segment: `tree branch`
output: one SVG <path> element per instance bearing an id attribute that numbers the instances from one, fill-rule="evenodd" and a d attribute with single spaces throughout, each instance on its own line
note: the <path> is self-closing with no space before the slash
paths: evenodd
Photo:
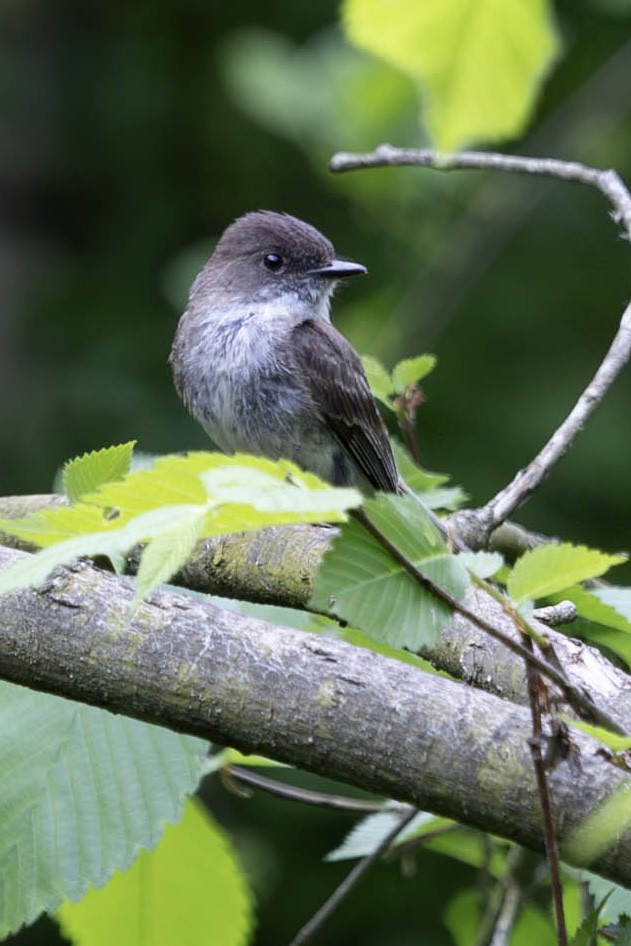
<path id="1" fill-rule="evenodd" d="M 214 595 L 304 609 L 312 595 L 317 568 L 335 533 L 333 529 L 310 526 L 287 526 L 206 539 L 199 543 L 186 566 L 173 580 L 175 584 Z M 457 614 L 432 647 L 424 647 L 421 654 L 438 668 L 471 685 L 523 704 L 528 703 L 522 661 L 499 641 L 494 641 L 476 625 Z M 631 681 L 627 674 L 614 666 L 595 648 L 541 625 L 535 626 L 550 639 L 570 681 L 575 685 L 585 687 L 625 729 L 631 726 Z M 499 605 L 483 592 L 472 589 L 464 603 L 482 619 L 503 630 L 504 635 L 519 641 L 513 625 Z M 17 518 L 61 501 L 58 496 L 28 496 L 24 497 L 0 497 L 0 518 Z M 12 547 L 23 543 L 11 536 L 0 533 L 0 541 Z M 133 574 L 137 566 L 137 555 L 130 555 L 130 570 Z"/>
<path id="2" fill-rule="evenodd" d="M 155 593 L 137 609 L 131 622 L 126 617 L 133 594 L 133 580 L 105 573 L 86 563 L 55 571 L 44 587 L 0 597 L 0 675 L 6 679 L 144 719 L 283 761 L 503 836 L 532 849 L 543 849 L 536 785 L 528 745 L 530 722 L 527 708 L 343 642 L 269 625 L 172 592 Z M 579 774 L 562 763 L 549 777 L 564 837 L 605 798 L 630 779 L 595 755 L 595 743 L 578 732 L 574 738 L 582 754 Z M 627 837 L 593 866 L 619 883 L 631 883 L 631 840 Z M 0 548 L 0 568 L 7 567 L 24 553 Z"/>
<path id="3" fill-rule="evenodd" d="M 577 162 L 482 152 L 466 152 L 446 154 L 424 149 L 400 149 L 384 144 L 371 153 L 359 154 L 337 153 L 330 161 L 331 171 L 343 171 L 390 166 L 411 165 L 429 167 L 439 170 L 468 169 L 484 169 L 546 177 L 595 187 L 611 203 L 613 219 L 622 226 L 626 240 L 631 241 L 631 194 L 615 171 L 596 169 Z M 527 467 L 519 471 L 512 481 L 475 514 L 482 530 L 487 536 L 521 507 L 570 448 L 590 417 L 602 402 L 611 385 L 631 356 L 631 303 L 622 314 L 618 330 L 606 354 L 593 377 L 566 418 Z"/>

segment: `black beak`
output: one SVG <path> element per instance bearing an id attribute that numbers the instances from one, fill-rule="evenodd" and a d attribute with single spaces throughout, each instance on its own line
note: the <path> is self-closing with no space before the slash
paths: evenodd
<path id="1" fill-rule="evenodd" d="M 307 270 L 308 274 L 320 275 L 334 279 L 338 279 L 361 274 L 367 274 L 367 269 L 363 265 L 350 260 L 334 259 L 323 266 Z"/>

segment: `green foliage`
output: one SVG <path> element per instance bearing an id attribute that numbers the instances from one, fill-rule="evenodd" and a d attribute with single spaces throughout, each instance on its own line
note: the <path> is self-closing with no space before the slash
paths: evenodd
<path id="1" fill-rule="evenodd" d="M 82 455 L 67 462 L 64 466 L 62 475 L 63 489 L 71 504 L 79 501 L 86 495 L 98 489 L 102 485 L 112 481 L 122 479 L 131 469 L 132 456 L 135 440 L 126 443 L 105 448 Z"/>
<path id="2" fill-rule="evenodd" d="M 409 387 L 418 383 L 431 373 L 437 362 L 436 356 L 428 354 L 425 354 L 411 358 L 404 359 L 396 364 L 391 374 L 378 359 L 369 355 L 362 355 L 362 363 L 372 391 L 375 397 L 391 410 L 396 411 L 395 398 L 404 394 Z"/>
<path id="3" fill-rule="evenodd" d="M 631 892 L 627 889 L 604 878 L 584 870 L 581 875 L 581 880 L 586 883 L 589 892 L 600 906 L 600 913 L 603 920 L 609 922 L 618 922 L 622 916 L 631 917 Z"/>
<path id="4" fill-rule="evenodd" d="M 140 946 L 202 946 L 242 946 L 249 941 L 252 929 L 252 901 L 247 885 L 225 834 L 200 804 L 189 799 L 179 824 L 168 826 L 159 843 L 151 853 L 143 851 L 127 873 L 117 873 L 102 890 L 91 890 L 78 904 L 64 903 L 57 912 L 62 931 L 77 946 Z"/>
<path id="5" fill-rule="evenodd" d="M 558 52 L 558 42 L 547 0 L 498 0 L 482 3 L 475 0 L 368 0 L 344 0 L 342 15 L 349 39 L 359 47 L 374 54 L 411 77 L 420 87 L 425 123 L 436 146 L 444 150 L 453 150 L 476 140 L 494 141 L 514 137 L 523 131 L 531 115 L 540 85 Z"/>
<path id="6" fill-rule="evenodd" d="M 590 621 L 617 629 L 627 634 L 631 633 L 631 621 L 624 613 L 630 614 L 627 603 L 631 597 L 631 588 L 595 588 L 589 591 L 580 584 L 563 589 L 562 593 L 551 597 L 557 601 L 564 598 L 573 602 L 577 608 L 578 614 Z"/>
<path id="7" fill-rule="evenodd" d="M 626 785 L 615 792 L 577 826 L 570 837 L 562 845 L 562 854 L 574 863 L 588 865 L 611 846 L 631 828 L 631 788 Z"/>
<path id="8" fill-rule="evenodd" d="M 393 647 L 404 647 L 416 652 L 423 644 L 431 644 L 450 618 L 451 609 L 412 577 L 390 552 L 356 520 L 351 520 L 342 529 L 341 535 L 334 542 L 332 551 L 327 554 L 317 576 L 312 606 L 319 610 L 329 611 L 376 639 Z M 420 505 L 411 498 L 381 494 L 365 503 L 363 511 L 387 540 L 429 579 L 459 600 L 470 583 L 466 569 L 449 551 L 442 538 Z"/>
<path id="9" fill-rule="evenodd" d="M 541 546 L 526 553 L 517 561 L 508 578 L 507 585 L 508 594 L 517 602 L 521 603 L 527 600 L 535 600 L 555 594 L 577 583 L 601 576 L 610 568 L 627 560 L 626 554 L 611 555 L 583 546 L 575 546 L 566 543 Z"/>
<path id="10" fill-rule="evenodd" d="M 159 458 L 151 468 L 128 474 L 123 480 L 104 483 L 72 507 L 53 507 L 23 520 L 6 520 L 0 526 L 6 531 L 47 547 L 39 553 L 23 559 L 0 576 L 0 593 L 43 582 L 52 569 L 81 556 L 103 555 L 116 560 L 138 543 L 148 543 L 141 560 L 135 601 L 141 599 L 173 575 L 185 562 L 199 537 L 257 529 L 267 525 L 344 520 L 346 510 L 361 503 L 360 493 L 352 489 L 334 489 L 288 461 L 272 461 L 241 455 L 230 457 L 214 453 L 200 453 Z M 85 465 L 100 463 L 97 453 L 85 458 Z"/>
<path id="11" fill-rule="evenodd" d="M 128 869 L 141 848 L 151 848 L 161 836 L 165 824 L 180 817 L 186 795 L 195 789 L 201 775 L 205 742 L 88 706 L 5 683 L 0 683 L 0 768 L 3 772 L 0 829 L 0 874 L 3 878 L 0 899 L 0 937 L 35 919 L 43 911 L 55 910 L 63 898 L 79 899 L 91 885 L 102 886 L 116 869 Z"/>
<path id="12" fill-rule="evenodd" d="M 481 897 L 478 890 L 466 888 L 451 900 L 443 916 L 444 922 L 451 935 L 456 946 L 470 946 L 475 942 L 483 921 Z M 521 910 L 515 926 L 510 932 L 510 946 L 559 946 L 550 918 L 537 908 L 526 904 Z"/>
<path id="13" fill-rule="evenodd" d="M 417 384 L 433 371 L 437 363 L 437 359 L 434 355 L 426 354 L 418 356 L 404 359 L 396 364 L 392 373 L 392 380 L 395 393 L 400 395 L 404 394 L 406 390 L 409 386 Z"/>

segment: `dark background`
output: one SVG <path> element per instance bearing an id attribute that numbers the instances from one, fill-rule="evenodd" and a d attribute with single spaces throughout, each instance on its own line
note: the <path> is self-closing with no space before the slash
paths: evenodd
<path id="1" fill-rule="evenodd" d="M 109 1 L 5 0 L 0 11 L 2 53 L 0 143 L 0 492 L 49 492 L 58 466 L 74 454 L 133 438 L 145 452 L 166 452 L 207 446 L 203 434 L 188 417 L 173 391 L 166 357 L 189 283 L 227 222 L 250 208 L 284 209 L 313 223 L 332 238 L 340 252 L 366 263 L 370 275 L 345 289 L 333 311 L 336 323 L 360 349 L 392 364 L 401 357 L 431 350 L 440 360 L 428 382 L 418 430 L 425 464 L 451 473 L 477 504 L 485 500 L 530 459 L 571 406 L 609 344 L 629 294 L 629 246 L 619 239 L 602 196 L 573 185 L 479 173 L 440 174 L 418 169 L 376 170 L 332 177 L 325 166 L 334 150 L 369 150 L 384 139 L 405 146 L 425 144 L 415 91 L 408 81 L 346 45 L 336 25 L 337 4 L 328 0 L 221 3 L 210 0 Z M 625 0 L 566 0 L 555 5 L 564 45 L 561 59 L 545 85 L 529 133 L 512 150 L 584 161 L 631 176 L 631 5 Z M 614 550 L 630 548 L 631 380 L 626 372 L 573 450 L 520 517 L 522 522 L 552 534 Z M 260 864 L 261 945 L 286 940 L 340 877 L 340 866 L 322 868 L 317 859 L 337 842 L 347 818 L 291 812 L 276 801 L 242 802 L 224 798 L 215 803 L 229 821 L 249 813 L 234 829 L 250 864 Z M 425 909 L 426 879 L 400 883 L 394 867 L 382 868 L 318 941 L 334 944 L 386 942 L 374 923 L 390 924 L 389 944 L 411 944 Z M 424 862 L 422 876 L 431 876 L 432 925 L 440 927 L 440 878 L 458 868 L 434 855 Z M 409 912 L 394 932 L 391 910 Z"/>

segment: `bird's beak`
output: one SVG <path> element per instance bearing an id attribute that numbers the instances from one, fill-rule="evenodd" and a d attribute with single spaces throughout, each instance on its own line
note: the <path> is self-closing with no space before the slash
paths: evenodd
<path id="1" fill-rule="evenodd" d="M 367 269 L 363 265 L 350 260 L 334 259 L 323 266 L 307 270 L 308 274 L 320 275 L 334 279 L 338 279 L 361 274 L 367 274 Z"/>

